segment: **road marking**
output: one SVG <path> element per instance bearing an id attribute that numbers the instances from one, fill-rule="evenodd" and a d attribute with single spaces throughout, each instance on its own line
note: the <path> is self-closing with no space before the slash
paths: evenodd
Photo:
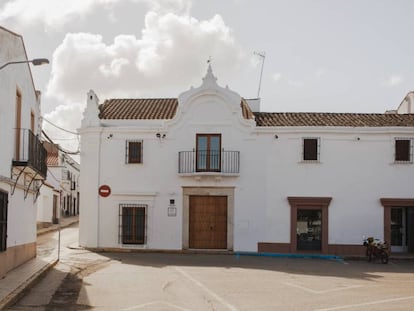
<path id="1" fill-rule="evenodd" d="M 139 305 L 138 305 L 131 307 L 122 309 L 122 311 L 126 311 L 133 310 L 142 309 L 152 305 L 156 305 L 159 304 L 165 305 L 171 308 L 174 308 L 183 311 L 191 311 L 190 309 L 186 309 L 176 305 L 163 301 L 155 301 L 147 303 Z"/>
<path id="2" fill-rule="evenodd" d="M 343 287 L 341 287 L 325 290 L 321 290 L 319 291 L 315 290 L 299 285 L 291 283 L 283 283 L 286 285 L 304 290 L 304 291 L 315 294 L 325 294 L 330 292 L 339 291 L 357 288 L 362 287 L 362 285 L 355 285 Z"/>
<path id="3" fill-rule="evenodd" d="M 369 302 L 357 304 L 347 305 L 334 307 L 330 308 L 320 309 L 314 310 L 317 311 L 327 311 L 342 310 L 356 307 L 360 307 L 364 306 L 380 304 L 384 303 L 388 303 L 400 301 L 409 300 L 414 299 L 414 296 L 408 296 L 410 297 L 406 297 L 394 298 L 390 299 L 380 300 Z"/>
<path id="4" fill-rule="evenodd" d="M 229 303 L 224 299 L 219 296 L 207 287 L 197 280 L 181 269 L 177 267 L 175 267 L 173 268 L 185 277 L 190 280 L 202 289 L 207 292 L 222 304 L 225 306 L 230 310 L 234 311 L 238 311 L 238 309 L 234 306 Z"/>

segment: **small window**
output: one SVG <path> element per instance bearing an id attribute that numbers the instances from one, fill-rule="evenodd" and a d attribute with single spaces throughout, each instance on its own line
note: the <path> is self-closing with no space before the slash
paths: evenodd
<path id="1" fill-rule="evenodd" d="M 0 252 L 2 252 L 6 250 L 7 246 L 7 212 L 8 198 L 8 194 L 5 192 L 0 191 Z"/>
<path id="2" fill-rule="evenodd" d="M 319 159 L 319 139 L 317 138 L 304 138 L 303 141 L 303 161 L 318 161 Z"/>
<path id="3" fill-rule="evenodd" d="M 410 139 L 399 138 L 395 139 L 395 162 L 412 162 L 412 140 Z"/>
<path id="4" fill-rule="evenodd" d="M 147 205 L 135 204 L 119 204 L 119 242 L 123 244 L 146 244 L 146 217 Z"/>
<path id="5" fill-rule="evenodd" d="M 141 141 L 127 141 L 126 144 L 126 163 L 143 163 L 142 158 L 142 154 L 143 142 Z"/>

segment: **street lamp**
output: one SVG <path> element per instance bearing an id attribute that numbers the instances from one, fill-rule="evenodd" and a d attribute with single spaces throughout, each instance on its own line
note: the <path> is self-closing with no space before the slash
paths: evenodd
<path id="1" fill-rule="evenodd" d="M 37 66 L 45 64 L 49 64 L 49 60 L 45 58 L 39 58 L 35 59 L 22 61 L 16 61 L 8 62 L 0 66 L 0 70 L 7 66 L 11 64 L 29 63 L 31 63 L 35 66 Z"/>

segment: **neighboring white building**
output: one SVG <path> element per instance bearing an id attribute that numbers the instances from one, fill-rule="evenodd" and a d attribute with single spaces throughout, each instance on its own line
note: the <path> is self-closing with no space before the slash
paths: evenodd
<path id="1" fill-rule="evenodd" d="M 59 222 L 60 217 L 73 216 L 78 215 L 79 211 L 79 187 L 80 165 L 71 157 L 63 152 L 58 145 L 47 142 L 43 142 L 47 152 L 47 156 L 48 176 L 46 181 L 40 191 L 40 195 L 37 202 L 38 210 L 37 215 L 38 227 L 46 227 Z"/>
<path id="2" fill-rule="evenodd" d="M 153 99 L 108 99 L 101 104 L 93 91 L 89 91 L 81 129 L 81 170 L 80 246 L 96 248 L 136 248 L 174 250 L 197 249 L 220 249 L 234 251 L 292 253 L 309 252 L 327 254 L 363 254 L 363 237 L 372 236 L 392 241 L 392 251 L 414 251 L 414 195 L 412 186 L 414 173 L 413 156 L 414 114 L 304 113 L 260 113 L 258 100 L 247 100 L 229 89 L 218 86 L 210 67 L 200 87 L 192 88 L 175 98 Z"/>
<path id="3" fill-rule="evenodd" d="M 35 203 L 41 183 L 46 177 L 46 152 L 38 138 L 40 131 L 40 92 L 35 90 L 30 68 L 27 63 L 9 65 L 0 70 L 0 205 L 0 277 L 13 268 L 36 256 L 36 208 Z M 11 61 L 28 61 L 22 37 L 0 26 L 0 66 Z"/>

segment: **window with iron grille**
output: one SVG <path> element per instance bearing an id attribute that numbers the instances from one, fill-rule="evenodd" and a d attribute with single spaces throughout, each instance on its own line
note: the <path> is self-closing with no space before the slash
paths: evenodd
<path id="1" fill-rule="evenodd" d="M 303 138 L 303 161 L 319 161 L 320 145 L 320 139 L 318 138 Z"/>
<path id="2" fill-rule="evenodd" d="M 138 140 L 136 141 L 126 141 L 126 158 L 125 160 L 127 164 L 132 163 L 143 163 L 143 144 L 142 140 Z"/>
<path id="3" fill-rule="evenodd" d="M 6 192 L 0 191 L 0 252 L 2 252 L 6 250 L 7 246 L 7 218 L 8 198 L 8 193 Z"/>
<path id="4" fill-rule="evenodd" d="M 412 163 L 413 158 L 413 154 L 412 139 L 408 138 L 396 138 L 395 141 L 395 162 L 402 163 Z"/>
<path id="5" fill-rule="evenodd" d="M 137 204 L 119 204 L 119 243 L 126 244 L 146 244 L 146 234 L 147 212 L 147 205 Z"/>

